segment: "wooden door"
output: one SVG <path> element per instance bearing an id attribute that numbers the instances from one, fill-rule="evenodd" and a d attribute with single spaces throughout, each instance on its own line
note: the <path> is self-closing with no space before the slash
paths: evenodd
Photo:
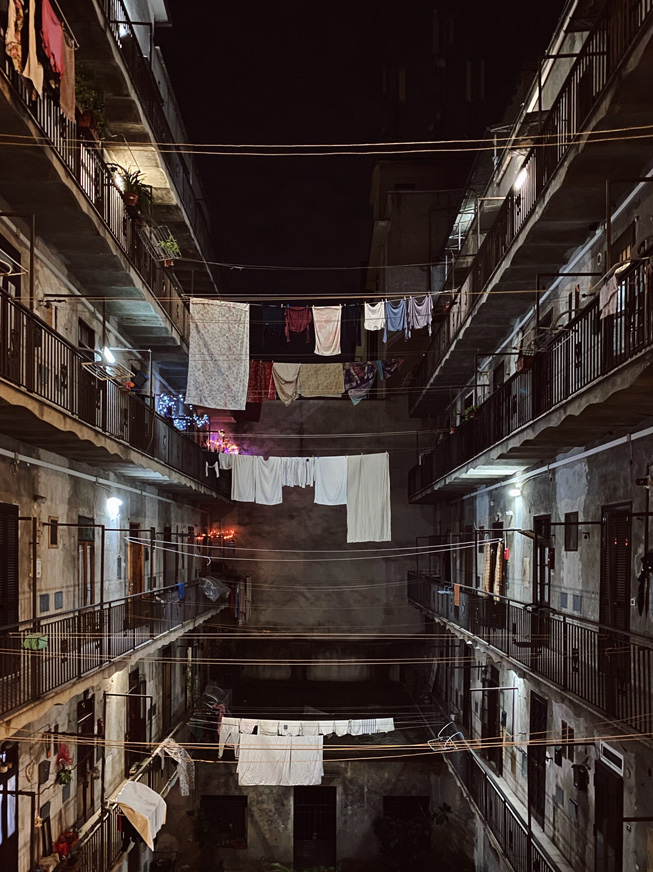
<path id="1" fill-rule="evenodd" d="M 93 769 L 95 765 L 95 747 L 92 741 L 95 720 L 94 711 L 94 695 L 77 703 L 77 733 L 84 738 L 79 743 L 77 749 L 77 820 L 79 824 L 83 823 L 93 814 L 95 801 Z"/>
<path id="2" fill-rule="evenodd" d="M 599 639 L 599 663 L 604 685 L 604 706 L 610 713 L 619 714 L 624 706 L 627 689 L 630 682 L 630 668 L 631 654 L 628 633 L 630 625 L 631 550 L 631 505 L 630 503 L 604 507 L 602 513 L 601 569 L 600 590 L 600 622 L 615 630 L 601 629 Z"/>

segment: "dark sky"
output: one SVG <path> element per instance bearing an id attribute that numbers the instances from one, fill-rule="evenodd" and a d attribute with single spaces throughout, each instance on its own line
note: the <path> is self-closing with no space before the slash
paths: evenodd
<path id="1" fill-rule="evenodd" d="M 481 134 L 486 123 L 499 123 L 523 65 L 532 64 L 545 49 L 564 3 L 560 0 L 528 5 L 511 0 L 494 3 L 410 0 L 406 2 L 244 2 L 240 0 L 169 0 L 174 29 L 161 34 L 160 42 L 192 143 L 327 143 L 462 137 Z M 358 265 L 367 258 L 372 225 L 369 197 L 374 157 L 249 157 L 203 157 L 200 166 L 212 218 L 215 252 L 219 260 L 251 264 L 314 266 Z M 360 289 L 360 270 L 345 272 L 228 272 L 222 276 L 222 290 L 240 293 L 342 294 Z M 406 100 L 394 122 L 382 93 L 384 66 L 390 79 L 399 66 L 406 67 Z M 465 104 L 465 65 L 470 59 L 475 83 L 480 59 L 485 63 L 485 101 L 470 113 Z M 433 11 L 437 6 L 440 46 L 447 75 L 435 70 Z"/>

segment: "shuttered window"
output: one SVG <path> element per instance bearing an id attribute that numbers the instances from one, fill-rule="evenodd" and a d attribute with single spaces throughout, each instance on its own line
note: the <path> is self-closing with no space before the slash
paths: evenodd
<path id="1" fill-rule="evenodd" d="M 600 600 L 600 622 L 616 629 L 625 631 L 629 629 L 631 558 L 631 504 L 622 504 L 603 508 L 602 515 L 601 583 Z"/>
<path id="2" fill-rule="evenodd" d="M 0 626 L 16 623 L 19 617 L 18 550 L 18 506 L 0 503 Z"/>

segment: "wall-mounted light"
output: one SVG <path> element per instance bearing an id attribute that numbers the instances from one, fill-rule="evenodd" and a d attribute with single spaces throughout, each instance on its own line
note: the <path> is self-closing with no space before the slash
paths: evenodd
<path id="1" fill-rule="evenodd" d="M 116 358 L 111 350 L 108 346 L 104 346 L 102 354 L 106 363 L 112 364 L 116 362 Z"/>
<path id="2" fill-rule="evenodd" d="M 515 191 L 520 191 L 524 185 L 528 177 L 528 171 L 526 167 L 523 167 L 518 174 L 515 180 L 513 187 Z"/>
<path id="3" fill-rule="evenodd" d="M 516 497 L 521 496 L 522 492 L 520 486 L 513 486 L 508 492 L 509 496 L 514 497 Z"/>
<path id="4" fill-rule="evenodd" d="M 118 516 L 119 511 L 123 501 L 116 497 L 109 497 L 106 502 L 107 513 L 110 519 L 115 521 Z"/>

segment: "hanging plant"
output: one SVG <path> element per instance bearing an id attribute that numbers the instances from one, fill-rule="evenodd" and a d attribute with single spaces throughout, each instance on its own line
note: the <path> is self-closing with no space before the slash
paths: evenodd
<path id="1" fill-rule="evenodd" d="M 71 783 L 73 775 L 72 769 L 64 764 L 59 767 L 56 777 L 56 783 L 63 785 L 67 785 Z"/>

